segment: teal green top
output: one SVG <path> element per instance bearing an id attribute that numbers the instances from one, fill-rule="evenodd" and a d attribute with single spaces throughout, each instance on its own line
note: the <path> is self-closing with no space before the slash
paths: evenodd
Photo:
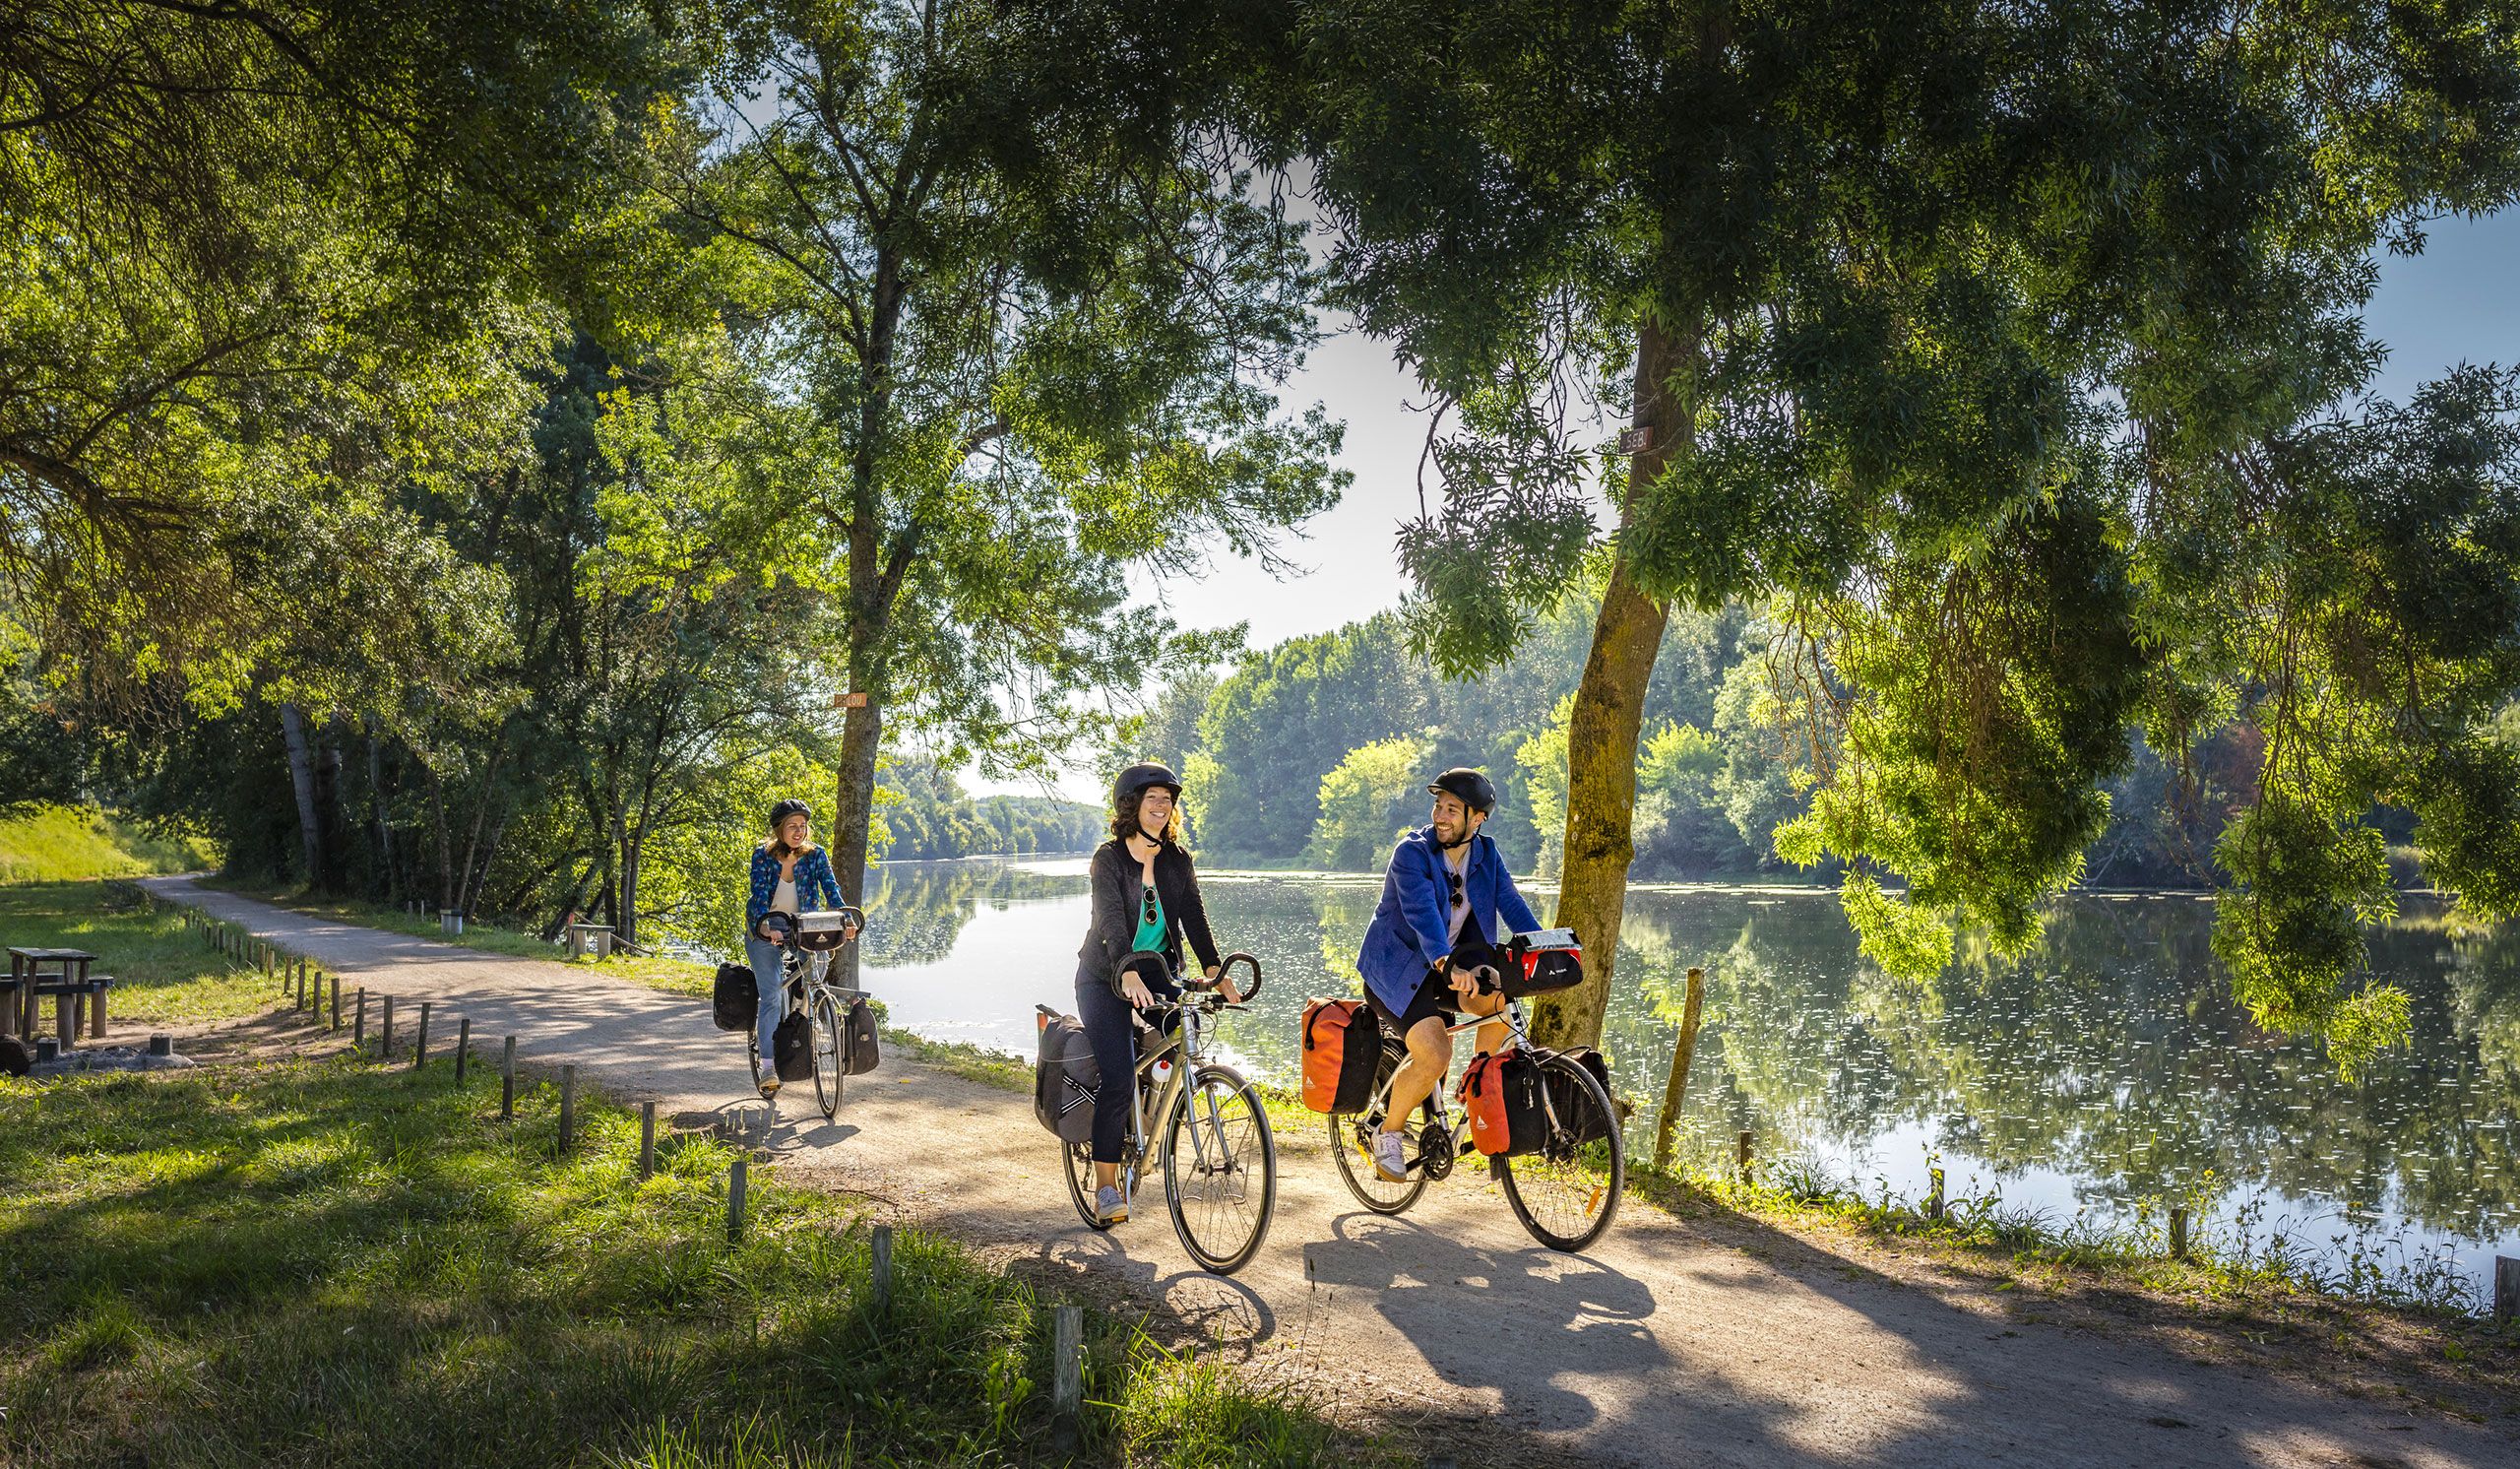
<path id="1" fill-rule="evenodd" d="M 1140 921 L 1133 942 L 1133 948 L 1139 950 L 1157 950 L 1161 948 L 1166 927 L 1166 918 L 1160 895 L 1150 887 L 1140 911 Z M 1150 910 L 1153 916 L 1150 920 L 1147 915 Z"/>

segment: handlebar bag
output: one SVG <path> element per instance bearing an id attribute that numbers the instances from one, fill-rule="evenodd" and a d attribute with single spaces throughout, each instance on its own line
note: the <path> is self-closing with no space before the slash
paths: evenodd
<path id="1" fill-rule="evenodd" d="M 1573 929 L 1563 927 L 1514 935 L 1505 943 L 1506 958 L 1520 962 L 1505 965 L 1501 990 L 1508 1000 L 1564 990 L 1582 983 L 1582 947 Z"/>
<path id="2" fill-rule="evenodd" d="M 1332 1115 L 1358 1113 L 1371 1102 L 1375 1073 L 1381 1051 L 1380 1020 L 1367 1002 L 1361 999 L 1317 999 L 1306 1005 L 1301 1022 L 1302 1052 L 1301 1101 L 1308 1109 Z"/>
<path id="3" fill-rule="evenodd" d="M 1092 1141 L 1094 1111 L 1102 1076 L 1087 1036 L 1077 1018 L 1038 1006 L 1039 1048 L 1034 1098 L 1036 1118 L 1045 1129 L 1066 1143 L 1081 1144 Z"/>
<path id="4" fill-rule="evenodd" d="M 1546 1118 L 1543 1104 L 1544 1083 L 1539 1065 L 1517 1046 L 1501 1053 L 1477 1055 L 1464 1073 L 1458 1095 L 1468 1117 L 1475 1147 L 1487 1157 L 1518 1156 L 1539 1150 L 1546 1134 Z"/>
<path id="5" fill-rule="evenodd" d="M 843 1021 L 847 1034 L 844 1041 L 845 1075 L 859 1075 L 876 1069 L 880 1062 L 877 1020 L 873 1007 L 867 1000 L 861 998 L 852 1002 Z"/>
<path id="6" fill-rule="evenodd" d="M 712 1002 L 714 1023 L 719 1030 L 731 1032 L 751 1030 L 756 1023 L 758 996 L 756 978 L 749 966 L 727 963 L 719 967 L 714 981 Z"/>
<path id="7" fill-rule="evenodd" d="M 792 941 L 796 947 L 807 952 L 826 952 L 840 948 L 846 939 L 846 916 L 835 910 L 817 910 L 798 915 L 794 921 Z"/>

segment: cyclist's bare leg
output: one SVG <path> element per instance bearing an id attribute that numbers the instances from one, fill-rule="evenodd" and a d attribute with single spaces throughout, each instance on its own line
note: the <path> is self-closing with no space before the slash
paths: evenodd
<path id="1" fill-rule="evenodd" d="M 1394 1075 L 1385 1116 L 1380 1128 L 1387 1132 L 1400 1132 L 1413 1113 L 1432 1092 L 1448 1068 L 1453 1049 L 1449 1032 L 1441 1018 L 1431 1016 L 1419 1021 L 1405 1037 L 1409 1056 Z"/>
<path id="2" fill-rule="evenodd" d="M 1117 1187 L 1118 1163 L 1096 1162 L 1095 1169 L 1097 1187 Z"/>
<path id="3" fill-rule="evenodd" d="M 1492 1054 L 1504 1046 L 1510 1034 L 1506 1026 L 1501 1022 L 1480 1026 L 1475 1034 L 1476 1052 L 1482 1054 Z M 1463 997 L 1461 1002 L 1464 1012 L 1474 1016 L 1500 1015 L 1506 1002 L 1501 994 L 1475 994 Z"/>

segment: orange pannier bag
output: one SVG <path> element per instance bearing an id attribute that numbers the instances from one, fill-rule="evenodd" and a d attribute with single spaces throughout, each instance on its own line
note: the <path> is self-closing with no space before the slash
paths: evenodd
<path id="1" fill-rule="evenodd" d="M 1362 1112 L 1370 1101 L 1381 1049 L 1380 1022 L 1369 1004 L 1361 999 L 1316 999 L 1307 1004 L 1302 1017 L 1301 1101 L 1309 1109 L 1331 1115 Z"/>
<path id="2" fill-rule="evenodd" d="M 1543 1082 L 1539 1064 L 1515 1046 L 1501 1053 L 1479 1054 L 1465 1071 L 1457 1092 L 1468 1118 L 1474 1144 L 1479 1152 L 1488 1157 L 1517 1156 L 1538 1150 L 1547 1128 L 1542 1100 Z"/>

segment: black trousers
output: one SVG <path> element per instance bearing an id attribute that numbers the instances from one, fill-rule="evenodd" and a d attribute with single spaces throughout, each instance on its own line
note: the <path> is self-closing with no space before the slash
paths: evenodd
<path id="1" fill-rule="evenodd" d="M 1106 983 L 1081 974 L 1076 981 L 1078 1015 L 1102 1075 L 1094 1110 L 1092 1156 L 1096 1163 L 1116 1164 L 1121 1160 L 1122 1146 L 1127 1129 L 1137 1056 L 1135 1009 Z M 1178 986 L 1157 981 L 1141 972 L 1150 992 L 1160 999 L 1178 998 Z M 1166 1011 L 1157 1023 L 1167 1032 L 1177 1026 L 1177 1014 Z"/>

